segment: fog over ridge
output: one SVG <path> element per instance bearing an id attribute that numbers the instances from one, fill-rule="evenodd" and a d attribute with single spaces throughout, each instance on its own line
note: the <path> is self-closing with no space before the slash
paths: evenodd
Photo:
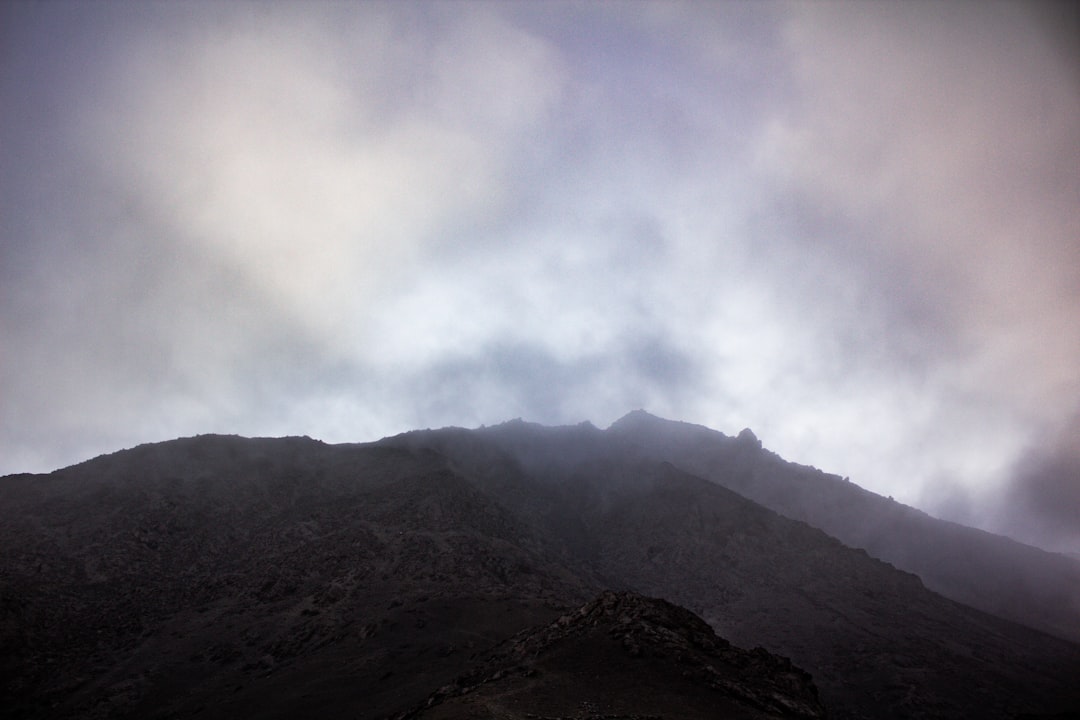
<path id="1" fill-rule="evenodd" d="M 750 426 L 769 449 L 930 511 L 1053 548 L 1080 551 L 1080 241 L 1080 91 L 1076 9 L 1068 3 L 815 4 L 323 3 L 41 5 L 15 2 L 0 8 L 0 473 L 41 472 L 140 442 L 213 431 L 251 435 L 309 434 L 330 441 L 370 440 L 417 427 L 491 424 L 519 416 L 550 425 L 590 420 L 603 428 L 634 407 L 733 433 Z"/>

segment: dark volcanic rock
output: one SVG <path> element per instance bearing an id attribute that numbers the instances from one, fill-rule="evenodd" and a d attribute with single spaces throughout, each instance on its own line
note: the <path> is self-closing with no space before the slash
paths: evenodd
<path id="1" fill-rule="evenodd" d="M 628 593 L 608 592 L 547 626 L 521 633 L 496 650 L 477 668 L 431 695 L 420 708 L 399 715 L 397 719 L 456 720 L 479 717 L 522 718 L 666 718 L 672 720 L 691 720 L 721 717 L 738 718 L 825 718 L 825 713 L 809 675 L 790 663 L 761 649 L 744 651 L 717 637 L 708 624 L 689 611 L 665 601 Z"/>
<path id="2" fill-rule="evenodd" d="M 203 437 L 137 448 L 42 477 L 5 478 L 0 485 L 0 650 L 0 685 L 9 717 L 76 717 L 293 717 L 310 712 L 375 718 L 393 712 L 459 673 L 463 659 L 593 594 L 596 590 L 545 559 L 531 530 L 454 472 L 438 454 L 379 447 L 329 446 L 303 439 L 267 440 Z"/>
<path id="3" fill-rule="evenodd" d="M 492 650 L 526 628 L 544 626 L 604 590 L 630 590 L 676 602 L 697 614 L 736 646 L 765 648 L 811 673 L 832 718 L 1007 717 L 1016 712 L 1051 713 L 1077 708 L 1080 648 L 959 605 L 926 590 L 917 578 L 674 465 L 651 457 L 623 434 L 589 427 L 547 428 L 519 422 L 484 429 L 417 432 L 369 445 L 328 445 L 305 438 L 265 439 L 207 436 L 139 447 L 46 475 L 0 478 L 0 694 L 6 716 L 27 718 L 322 717 L 381 718 L 412 708 L 486 658 L 510 662 Z M 609 598 L 568 625 L 578 629 L 546 646 L 544 631 L 518 640 L 542 650 L 535 665 L 538 675 L 582 690 L 592 657 L 605 657 L 671 703 L 665 717 L 730 681 L 724 702 L 748 718 L 778 712 L 736 668 L 708 654 L 728 647 L 671 606 L 641 605 L 628 629 L 608 622 L 604 609 L 629 601 Z M 801 672 L 758 656 L 759 666 L 782 697 L 801 698 Z M 672 664 L 669 642 L 684 643 L 685 665 Z M 602 717 L 600 710 L 582 705 L 564 717 Z M 613 673 L 607 699 L 627 685 Z M 530 687 L 550 694 L 559 686 L 536 681 Z M 646 712 L 624 704 L 616 711 L 627 717 Z M 656 681 L 647 686 L 641 667 L 654 669 Z M 753 437 L 733 441 L 757 453 Z M 464 696 L 439 708 L 466 707 Z M 581 675 L 559 675 L 564 663 Z"/>
<path id="4" fill-rule="evenodd" d="M 842 544 L 818 529 L 790 519 L 670 463 L 652 459 L 621 433 L 585 428 L 546 428 L 517 421 L 472 432 L 453 429 L 413 433 L 384 441 L 391 446 L 433 449 L 450 458 L 456 468 L 551 542 L 552 549 L 565 564 L 613 589 L 629 589 L 671 600 L 702 616 L 726 639 L 743 646 L 760 645 L 811 672 L 832 717 L 916 718 L 921 717 L 1006 717 L 1038 707 L 1053 711 L 1080 706 L 1080 691 L 1072 680 L 1080 673 L 1080 647 L 964 607 L 926 590 L 918 577 Z M 757 441 L 748 434 L 730 441 L 747 454 L 760 452 Z M 661 430 L 681 435 L 683 426 L 673 423 Z M 656 419 L 642 414 L 638 421 L 652 423 Z"/>

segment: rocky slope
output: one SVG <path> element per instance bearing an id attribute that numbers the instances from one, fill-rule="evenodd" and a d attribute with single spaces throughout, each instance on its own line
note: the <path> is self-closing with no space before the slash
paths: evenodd
<path id="1" fill-rule="evenodd" d="M 701 615 L 725 638 L 741 646 L 761 645 L 811 672 L 832 715 L 839 717 L 964 717 L 977 707 L 984 717 L 1005 717 L 1029 703 L 1058 698 L 1048 704 L 1061 708 L 1077 702 L 1070 675 L 1080 670 L 1077 647 L 975 611 L 928 591 L 917 577 L 846 546 L 815 528 L 789 519 L 669 463 L 644 458 L 613 433 L 590 427 L 545 428 L 517 421 L 475 432 L 451 430 L 412 433 L 385 441 L 394 446 L 432 448 L 452 459 L 456 468 L 537 529 L 539 535 L 562 539 L 567 557 L 584 563 L 608 584 L 670 599 Z M 1039 668 L 1038 672 L 1014 674 L 1016 667 Z"/>
<path id="2" fill-rule="evenodd" d="M 745 713 L 777 713 L 775 706 L 747 704 L 747 698 L 801 673 L 781 660 L 763 659 L 757 689 L 735 673 L 709 674 L 726 643 L 711 639 L 688 613 L 638 604 L 631 615 L 644 623 L 639 645 L 667 637 L 664 626 L 689 643 L 691 666 L 671 669 L 671 649 L 623 657 L 627 636 L 611 623 L 611 595 L 576 621 L 555 622 L 604 590 L 635 591 L 685 605 L 736 646 L 764 648 L 810 673 L 832 717 L 1008 717 L 1015 712 L 1056 712 L 1080 705 L 1073 683 L 1080 668 L 1080 648 L 956 604 L 926 590 L 918 579 L 711 482 L 627 448 L 629 443 L 592 427 L 544 428 L 518 422 L 487 429 L 416 432 L 368 445 L 328 445 L 304 438 L 265 440 L 207 436 L 139 447 L 47 475 L 0 478 L 0 689 L 11 717 L 336 717 L 383 718 L 417 708 L 476 668 L 508 663 L 506 640 L 530 628 L 574 630 L 536 645 L 536 676 L 503 675 L 477 695 L 510 713 L 510 699 L 553 697 L 553 687 L 583 688 L 555 671 L 566 657 L 619 659 L 604 702 L 616 702 L 618 686 L 630 693 L 614 713 L 632 717 L 633 689 L 652 673 L 688 699 L 638 716 L 694 717 L 691 698 L 714 696 L 722 677 L 746 690 L 723 701 Z M 553 717 L 601 717 L 605 711 L 581 694 L 577 706 L 514 706 L 514 712 Z M 434 712 L 466 712 L 472 699 L 446 692 Z"/>
<path id="3" fill-rule="evenodd" d="M 859 548 L 902 569 L 918 574 L 927 586 L 951 599 L 1076 642 L 1080 642 L 1080 560 L 1040 550 L 991 533 L 936 519 L 920 511 L 868 491 L 836 475 L 786 461 L 765 449 L 749 429 L 734 438 L 704 427 L 659 418 L 637 410 L 615 423 L 606 434 L 623 447 L 622 452 L 671 462 L 691 473 L 718 483 L 784 515 L 816 526 L 848 545 Z"/>
<path id="4" fill-rule="evenodd" d="M 293 717 L 307 710 L 375 718 L 389 714 L 458 674 L 463 658 L 529 625 L 551 619 L 571 601 L 584 601 L 595 589 L 540 556 L 528 529 L 457 475 L 438 456 L 380 448 L 334 448 L 301 438 L 275 441 L 203 437 L 137 448 L 43 477 L 6 477 L 1 485 L 0 592 L 3 693 L 16 717 L 157 717 L 204 716 Z"/>
<path id="5" fill-rule="evenodd" d="M 499 717 L 507 720 L 581 718 L 632 720 L 650 718 L 712 719 L 717 718 L 825 718 L 825 712 L 809 675 L 785 660 L 760 649 L 744 651 L 717 637 L 707 623 L 686 610 L 662 600 L 610 591 L 544 627 L 527 630 L 501 645 L 470 672 L 430 696 L 420 707 L 401 714 L 397 719 L 458 720 L 481 717 Z"/>

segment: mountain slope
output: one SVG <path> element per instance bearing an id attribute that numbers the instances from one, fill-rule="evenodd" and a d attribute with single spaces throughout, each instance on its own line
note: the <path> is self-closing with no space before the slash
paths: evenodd
<path id="1" fill-rule="evenodd" d="M 777 514 L 716 484 L 689 474 L 671 464 L 640 457 L 617 436 L 591 427 L 549 428 L 514 422 L 472 433 L 456 430 L 413 433 L 383 441 L 394 446 L 434 449 L 450 458 L 461 472 L 531 522 L 540 535 L 559 537 L 571 545 L 569 555 L 581 559 L 610 586 L 668 598 L 701 615 L 724 637 L 741 646 L 761 645 L 810 671 L 835 717 L 962 717 L 978 706 L 985 717 L 1006 716 L 1036 699 L 1056 697 L 1066 705 L 1077 700 L 1070 692 L 1072 675 L 1080 669 L 1079 648 L 951 602 L 925 589 L 918 578 L 844 545 L 819 530 Z M 515 472 L 532 483 L 506 481 Z M 1035 670 L 1014 675 L 1016 666 Z M 507 456 L 495 463 L 500 450 Z"/>
<path id="2" fill-rule="evenodd" d="M 463 658 L 592 595 L 597 590 L 540 556 L 529 530 L 448 469 L 440 456 L 374 447 L 332 447 L 309 441 L 203 437 L 137 448 L 43 477 L 5 478 L 0 488 L 2 674 L 9 711 L 17 717 L 132 717 L 205 716 L 292 717 L 321 706 L 323 713 L 376 718 L 389 714 L 458 674 Z M 381 676 L 392 671 L 398 680 L 389 684 Z"/>
<path id="3" fill-rule="evenodd" d="M 292 717 L 302 714 L 379 719 L 417 707 L 478 663 L 499 657 L 499 644 L 530 627 L 542 628 L 604 590 L 633 591 L 674 601 L 703 617 L 723 637 L 741 647 L 761 646 L 810 672 L 833 718 L 1010 716 L 1015 712 L 1054 712 L 1080 705 L 1073 682 L 1080 668 L 1080 648 L 972 610 L 927 591 L 918 580 L 801 522 L 788 519 L 710 481 L 636 451 L 637 442 L 588 426 L 551 429 L 516 421 L 491 428 L 416 432 L 366 445 L 328 445 L 300 437 L 277 440 L 206 436 L 139 447 L 50 474 L 0 478 L 0 684 L 12 717 Z M 610 658 L 608 644 L 579 647 Z M 514 694 L 518 690 L 496 682 L 488 690 Z M 641 665 L 625 666 L 627 683 Z"/>
<path id="4" fill-rule="evenodd" d="M 608 432 L 624 444 L 625 452 L 672 462 L 687 471 L 720 484 L 782 514 L 818 527 L 850 546 L 857 547 L 904 570 L 918 574 L 928 587 L 959 602 L 1074 641 L 1080 641 L 1080 561 L 1025 545 L 1003 537 L 942 520 L 870 492 L 835 475 L 791 463 L 766 450 L 748 429 L 734 438 L 704 427 L 657 418 L 639 410 L 614 423 Z"/>

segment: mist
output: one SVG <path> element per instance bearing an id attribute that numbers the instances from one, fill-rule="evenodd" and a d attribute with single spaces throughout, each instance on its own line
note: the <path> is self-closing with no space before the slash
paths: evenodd
<path id="1" fill-rule="evenodd" d="M 590 421 L 603 428 L 634 407 L 733 433 L 746 426 L 783 457 L 843 475 L 880 494 L 1053 549 L 1080 551 L 1076 427 L 1080 404 L 1080 94 L 1076 9 L 1071 4 L 608 4 L 368 3 L 16 4 L 0 11 L 0 473 L 46 472 L 123 446 L 205 432 L 313 436 L 332 442 L 371 440 L 413 428 L 491 424 L 516 417 L 552 424 Z"/>

